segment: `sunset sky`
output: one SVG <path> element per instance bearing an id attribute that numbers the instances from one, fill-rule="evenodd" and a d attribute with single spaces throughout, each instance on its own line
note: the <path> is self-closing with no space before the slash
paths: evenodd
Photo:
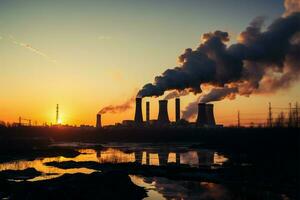
<path id="1" fill-rule="evenodd" d="M 230 32 L 231 42 L 236 42 L 238 34 L 244 30 L 252 19 L 258 16 L 265 16 L 267 23 L 282 15 L 284 11 L 283 0 L 228 0 L 224 1 L 220 0 L 153 0 L 149 1 L 127 0 L 50 0 L 0 0 L 0 121 L 16 122 L 19 116 L 36 121 L 40 124 L 44 122 L 55 123 L 55 110 L 56 104 L 60 104 L 61 119 L 64 124 L 85 124 L 94 125 L 97 112 L 107 105 L 122 103 L 134 95 L 145 83 L 153 82 L 154 77 L 168 68 L 177 66 L 177 57 L 187 48 L 196 48 L 199 44 L 201 35 L 207 32 L 218 30 Z M 249 97 L 238 97 L 234 100 L 225 100 L 215 103 L 215 115 L 217 123 L 231 124 L 236 123 L 237 110 L 240 110 L 242 121 L 251 118 L 255 121 L 267 118 L 268 102 L 272 102 L 275 107 L 288 107 L 288 103 L 300 101 L 300 86 L 298 81 L 293 87 L 279 91 L 275 94 L 261 95 L 253 95 Z M 112 124 L 127 119 L 133 119 L 135 107 L 123 113 L 103 115 L 103 124 Z M 158 102 L 158 98 L 144 98 L 151 101 L 151 118 L 156 119 L 158 110 Z M 182 108 L 198 97 L 191 95 L 181 98 Z M 174 100 L 169 100 L 169 118 L 174 121 Z"/>

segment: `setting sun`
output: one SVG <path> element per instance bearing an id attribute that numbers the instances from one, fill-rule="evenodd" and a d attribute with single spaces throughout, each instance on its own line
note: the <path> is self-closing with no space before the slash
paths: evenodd
<path id="1" fill-rule="evenodd" d="M 70 199 L 95 200 L 99 199 L 162 200 L 176 199 L 227 200 L 294 200 L 298 199 L 300 180 L 298 175 L 300 152 L 300 53 L 300 0 L 105 0 L 0 0 L 0 199 L 29 200 L 47 199 L 51 200 Z"/>
<path id="2" fill-rule="evenodd" d="M 60 119 L 62 118 L 58 119 L 58 124 L 62 124 L 62 119 Z"/>

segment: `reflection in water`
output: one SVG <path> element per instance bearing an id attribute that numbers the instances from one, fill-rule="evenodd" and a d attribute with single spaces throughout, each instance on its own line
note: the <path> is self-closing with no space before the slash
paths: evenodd
<path id="1" fill-rule="evenodd" d="M 147 191 L 147 195 L 149 196 L 143 199 L 146 200 L 163 200 L 165 199 L 163 195 L 156 190 L 155 183 L 154 181 L 147 181 L 146 178 L 144 178 L 140 176 L 133 175 L 129 175 L 131 179 L 132 182 L 137 185 L 141 187 L 144 187 Z"/>
<path id="2" fill-rule="evenodd" d="M 217 165 L 221 165 L 227 161 L 228 161 L 228 157 L 227 159 L 224 155 L 221 155 L 216 152 L 214 152 L 213 161 L 214 164 Z"/>
<path id="3" fill-rule="evenodd" d="M 254 200 L 252 199 L 261 200 L 290 200 L 286 195 L 280 195 L 266 191 L 252 191 L 246 188 L 244 188 L 241 190 L 237 188 L 227 188 L 226 186 L 219 184 L 207 182 L 192 181 L 172 180 L 166 178 L 158 177 L 147 177 L 132 175 L 130 175 L 131 180 L 137 185 L 146 188 L 148 197 L 143 200 L 183 200 L 187 199 L 192 200 L 233 200 L 231 199 L 240 200 Z"/>
<path id="4" fill-rule="evenodd" d="M 170 180 L 165 178 L 157 177 L 146 178 L 141 176 L 130 175 L 131 180 L 137 185 L 143 187 L 147 190 L 148 197 L 144 200 L 154 200 L 177 199 L 191 199 L 204 200 L 208 199 L 213 200 L 225 200 L 230 199 L 230 195 L 227 189 L 221 185 L 212 183 L 191 181 L 180 181 Z"/>
<path id="5" fill-rule="evenodd" d="M 159 155 L 157 154 L 150 153 L 149 156 L 150 162 L 149 160 L 149 165 L 159 166 L 160 164 L 159 159 Z"/>
<path id="6" fill-rule="evenodd" d="M 192 167 L 221 165 L 229 159 L 216 152 L 207 150 L 189 151 L 179 153 L 175 151 L 162 151 L 158 149 L 152 149 L 150 148 L 133 150 L 129 152 L 125 150 L 121 150 L 117 148 L 106 148 L 108 149 L 98 151 L 91 149 L 79 149 L 80 154 L 74 158 L 66 158 L 62 156 L 54 157 L 39 158 L 32 161 L 21 160 L 0 164 L 0 171 L 7 170 L 23 170 L 29 168 L 35 168 L 37 171 L 42 172 L 42 175 L 32 179 L 29 181 L 34 181 L 55 178 L 67 173 L 91 173 L 95 171 L 93 170 L 85 168 L 67 169 L 61 169 L 54 167 L 44 165 L 48 162 L 54 162 L 73 161 L 77 162 L 88 161 L 92 161 L 100 163 L 118 163 L 137 162 L 146 165 L 165 165 L 173 163 L 174 164 L 185 164 Z M 131 180 L 137 185 L 144 187 L 148 190 L 148 197 L 144 199 L 160 200 L 165 199 L 197 199 L 202 200 L 206 199 L 215 200 L 240 199 L 246 200 L 259 199 L 271 200 L 276 199 L 289 199 L 285 196 L 273 198 L 274 196 L 269 197 L 271 193 L 268 193 L 266 198 L 261 198 L 261 196 L 265 197 L 264 194 L 258 194 L 255 196 L 241 196 L 241 194 L 245 194 L 244 187 L 242 192 L 230 190 L 225 186 L 218 184 L 204 182 L 190 181 L 177 181 L 159 177 L 146 177 L 130 175 Z M 250 194 L 256 193 L 255 191 L 251 191 Z"/>
<path id="7" fill-rule="evenodd" d="M 221 165 L 228 160 L 225 156 L 221 155 L 216 152 L 205 150 L 201 150 L 203 151 L 191 151 L 184 153 L 180 154 L 180 163 L 189 165 L 193 167 L 202 166 Z"/>
<path id="8" fill-rule="evenodd" d="M 102 163 L 120 163 L 137 162 L 146 165 L 154 165 L 152 166 L 166 165 L 171 163 L 182 164 L 186 164 L 192 167 L 196 167 L 200 165 L 205 165 L 210 166 L 214 164 L 221 165 L 228 159 L 214 152 L 206 150 L 200 151 L 189 151 L 184 153 L 168 152 L 156 151 L 149 149 L 146 151 L 134 151 L 127 153 L 116 148 L 108 148 L 104 150 L 97 151 L 93 149 L 79 149 L 80 154 L 73 158 L 66 158 L 62 156 L 54 157 L 39 158 L 32 161 L 21 160 L 5 163 L 0 164 L 0 171 L 7 170 L 23 170 L 29 168 L 34 168 L 38 171 L 43 173 L 43 175 L 32 179 L 32 181 L 44 179 L 49 179 L 60 176 L 66 173 L 92 173 L 94 170 L 84 168 L 74 169 L 61 169 L 54 167 L 50 166 L 46 166 L 45 163 L 50 162 L 54 162 L 73 161 L 77 162 L 88 161 L 92 161 Z"/>
<path id="9" fill-rule="evenodd" d="M 200 188 L 201 186 L 203 192 L 201 194 L 201 198 L 199 199 L 213 199 L 217 200 L 222 199 L 231 199 L 229 191 L 223 186 L 218 184 L 206 182 L 201 182 L 200 184 Z"/>
<path id="10" fill-rule="evenodd" d="M 184 164 L 188 165 L 192 167 L 205 166 L 217 165 L 221 165 L 228 160 L 225 156 L 221 155 L 216 152 L 204 150 L 205 151 L 190 151 L 183 153 L 167 152 L 163 152 L 153 153 L 150 151 L 149 153 L 145 151 L 141 152 L 135 152 L 131 154 L 125 153 L 118 151 L 117 155 L 111 153 L 116 153 L 113 151 L 109 154 L 110 158 L 104 161 L 100 161 L 101 163 L 104 162 L 119 163 L 124 162 L 136 162 L 140 163 L 144 165 L 150 165 L 159 166 L 166 165 L 172 163 L 180 164 Z M 115 158 L 118 158 L 116 162 Z"/>
<path id="11" fill-rule="evenodd" d="M 98 162 L 103 163 L 123 163 L 134 162 L 135 160 L 135 153 L 125 153 L 117 149 L 109 148 L 105 151 L 101 151 L 97 153 Z"/>
<path id="12" fill-rule="evenodd" d="M 86 173 L 86 174 L 94 172 L 96 170 L 86 169 L 88 168 L 68 169 L 62 169 L 50 166 L 46 166 L 44 163 L 56 161 L 56 162 L 60 162 L 68 160 L 71 160 L 63 157 L 56 157 L 54 158 L 47 158 L 37 159 L 32 161 L 22 160 L 5 163 L 0 164 L 0 171 L 9 170 L 23 170 L 29 168 L 34 168 L 38 171 L 43 173 L 42 175 L 29 180 L 29 181 L 33 181 L 49 179 L 55 178 L 60 176 L 66 173 L 72 174 L 77 173 Z"/>
<path id="13" fill-rule="evenodd" d="M 197 152 L 195 151 L 191 151 L 189 152 L 188 152 L 180 154 L 180 164 L 185 164 L 195 167 L 193 166 L 197 166 L 199 162 L 198 163 L 198 159 Z"/>
<path id="14" fill-rule="evenodd" d="M 171 153 L 173 152 L 169 153 L 168 157 L 168 161 L 166 162 L 171 163 L 176 163 L 176 153 Z"/>

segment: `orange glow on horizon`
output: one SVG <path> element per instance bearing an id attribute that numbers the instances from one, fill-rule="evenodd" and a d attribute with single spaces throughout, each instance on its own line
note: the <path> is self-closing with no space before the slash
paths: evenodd
<path id="1" fill-rule="evenodd" d="M 219 124 L 223 124 L 226 126 L 237 124 L 237 111 L 240 110 L 241 124 L 260 123 L 266 123 L 268 111 L 268 103 L 271 102 L 273 107 L 287 107 L 290 101 L 294 107 L 296 100 L 300 98 L 297 85 L 288 90 L 280 91 L 276 94 L 258 95 L 253 95 L 249 97 L 243 97 L 239 96 L 234 100 L 230 100 L 226 99 L 218 102 L 212 102 L 214 105 L 214 111 L 216 122 Z M 47 123 L 48 125 L 56 123 L 56 119 L 55 107 L 57 100 L 51 100 L 52 102 L 48 103 L 41 101 L 35 101 L 34 107 L 30 101 L 24 101 L 24 103 L 20 103 L 17 99 L 12 100 L 11 102 L 1 99 L 0 121 L 10 122 L 8 123 L 18 122 L 19 115 L 20 116 L 27 119 L 31 119 L 33 126 L 37 121 L 37 125 L 41 125 Z M 119 96 L 116 100 L 107 103 L 106 100 L 101 103 L 101 98 L 98 103 L 97 98 L 93 99 L 91 93 L 91 100 L 81 99 L 80 94 L 76 94 L 80 96 L 74 98 L 74 101 L 65 100 L 60 102 L 60 124 L 76 125 L 78 126 L 82 124 L 94 126 L 96 121 L 96 115 L 99 110 L 106 105 L 113 104 L 118 104 L 124 100 L 129 96 L 125 94 L 125 98 Z M 134 103 L 132 107 L 124 112 L 118 113 L 107 113 L 102 115 L 102 125 L 113 125 L 121 122 L 124 120 L 133 120 L 134 116 Z M 150 100 L 150 119 L 156 119 L 158 114 L 158 100 L 164 97 L 158 98 L 143 98 L 143 118 L 146 119 L 145 112 L 145 102 Z M 168 100 L 168 113 L 171 121 L 175 121 L 175 99 Z M 187 96 L 181 97 L 181 109 L 183 110 L 188 104 L 197 98 L 193 95 L 189 95 Z M 278 110 L 274 110 L 274 118 L 278 114 Z M 193 122 L 195 118 L 189 121 Z"/>

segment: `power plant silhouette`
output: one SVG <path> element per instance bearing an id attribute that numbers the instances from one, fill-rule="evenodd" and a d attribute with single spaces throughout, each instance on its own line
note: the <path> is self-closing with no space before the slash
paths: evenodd
<path id="1" fill-rule="evenodd" d="M 96 124 L 96 128 L 101 128 L 102 126 L 101 118 L 101 114 L 97 114 Z"/>
<path id="2" fill-rule="evenodd" d="M 143 122 L 142 107 L 142 98 L 136 98 L 136 104 L 135 115 L 134 120 L 136 124 L 137 125 L 141 125 Z"/>
<path id="3" fill-rule="evenodd" d="M 191 123 L 181 119 L 180 112 L 181 114 L 180 107 L 180 98 L 175 98 L 175 122 L 171 122 L 169 117 L 168 110 L 168 100 L 159 100 L 159 108 L 158 115 L 156 120 L 150 120 L 150 103 L 148 100 L 146 103 L 146 117 L 145 122 L 143 119 L 142 104 L 142 98 L 137 97 L 135 100 L 135 109 L 134 120 L 123 120 L 122 125 L 126 126 L 135 127 L 140 127 L 152 125 L 157 126 L 182 125 L 182 121 L 186 122 L 185 125 L 194 125 L 198 127 L 215 127 L 221 125 L 216 125 L 214 114 L 213 104 L 201 103 L 198 104 L 198 115 L 195 123 Z M 101 114 L 97 114 L 96 125 L 97 129 L 102 127 L 101 118 Z"/>
<path id="4" fill-rule="evenodd" d="M 216 125 L 214 117 L 213 106 L 213 104 L 199 103 L 198 106 L 198 113 L 197 120 L 196 122 L 198 126 L 206 126 L 204 125 L 214 126 Z"/>
<path id="5" fill-rule="evenodd" d="M 181 99 L 177 98 L 175 100 L 175 118 L 176 122 L 179 122 L 180 118 L 180 100 Z"/>
<path id="6" fill-rule="evenodd" d="M 168 114 L 168 110 L 167 105 L 168 107 L 168 101 L 166 100 L 160 100 L 159 103 L 159 108 L 158 121 L 157 119 L 158 123 L 163 124 L 169 124 L 170 122 Z"/>

